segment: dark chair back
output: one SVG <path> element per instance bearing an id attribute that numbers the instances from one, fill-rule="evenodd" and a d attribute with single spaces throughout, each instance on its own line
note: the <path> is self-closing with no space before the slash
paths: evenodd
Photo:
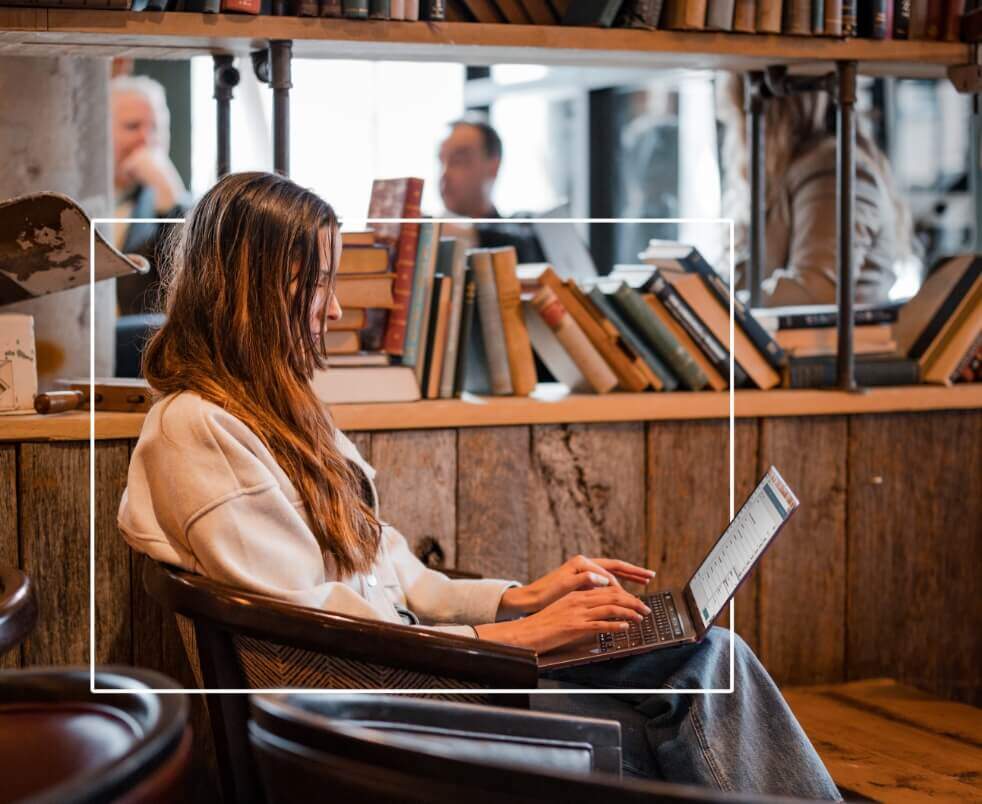
<path id="1" fill-rule="evenodd" d="M 24 573 L 16 569 L 0 566 L 0 656 L 15 648 L 32 631 L 37 619 L 37 605 L 31 581 Z"/>
<path id="2" fill-rule="evenodd" d="M 188 700 L 184 694 L 169 692 L 162 694 L 151 690 L 177 690 L 177 685 L 165 676 L 145 670 L 106 666 L 95 671 L 95 688 L 110 692 L 91 693 L 89 669 L 53 669 L 0 671 L 0 801 L 28 801 L 34 804 L 121 802 L 128 804 L 153 804 L 184 800 L 192 736 L 188 724 Z"/>
<path id="3" fill-rule="evenodd" d="M 619 762 L 619 724 L 595 720 L 506 711 L 488 713 L 484 726 L 495 726 L 501 733 L 473 728 L 482 724 L 481 708 L 429 702 L 395 703 L 382 699 L 349 702 L 308 694 L 284 696 L 253 696 L 249 733 L 269 804 L 284 804 L 321 798 L 327 790 L 335 801 L 370 801 L 374 804 L 457 802 L 472 804 L 589 804 L 606 801 L 630 804 L 661 802 L 753 802 L 779 801 L 760 796 L 726 795 L 706 789 L 657 782 L 621 780 L 611 773 L 592 773 L 582 757 L 593 752 L 594 760 L 608 764 L 614 757 L 612 736 L 616 735 Z M 396 723 L 395 718 L 411 718 L 417 710 L 408 723 Z"/>

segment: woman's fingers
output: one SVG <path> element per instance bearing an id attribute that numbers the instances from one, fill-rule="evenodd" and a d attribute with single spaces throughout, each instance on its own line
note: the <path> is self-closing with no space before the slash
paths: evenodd
<path id="1" fill-rule="evenodd" d="M 643 618 L 642 614 L 632 608 L 610 604 L 611 605 L 598 606 L 587 610 L 586 615 L 591 620 L 599 620 L 603 619 L 614 620 L 630 620 L 636 622 L 641 622 Z"/>
<path id="2" fill-rule="evenodd" d="M 584 593 L 583 602 L 587 609 L 594 610 L 598 607 L 614 605 L 629 609 L 641 615 L 650 614 L 650 609 L 641 599 L 618 588 L 614 589 L 593 590 Z"/>
<path id="3" fill-rule="evenodd" d="M 615 575 L 645 583 L 651 580 L 655 575 L 654 571 L 617 559 L 598 558 L 591 560 L 604 569 Z"/>
<path id="4" fill-rule="evenodd" d="M 572 561 L 575 574 L 589 573 L 595 576 L 606 579 L 606 584 L 602 583 L 596 583 L 593 585 L 610 585 L 621 586 L 615 575 L 593 560 L 583 556 L 578 556 Z"/>

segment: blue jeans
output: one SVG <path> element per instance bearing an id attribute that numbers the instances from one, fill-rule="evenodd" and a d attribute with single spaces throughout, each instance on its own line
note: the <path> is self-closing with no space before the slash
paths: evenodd
<path id="1" fill-rule="evenodd" d="M 832 778 L 765 669 L 741 637 L 734 636 L 734 692 L 727 694 L 531 694 L 531 709 L 618 720 L 621 726 L 624 774 L 744 793 L 763 793 L 815 799 L 842 800 Z M 714 626 L 701 643 L 653 651 L 616 660 L 548 671 L 540 681 L 540 688 L 665 689 L 725 689 L 729 687 L 729 631 Z"/>

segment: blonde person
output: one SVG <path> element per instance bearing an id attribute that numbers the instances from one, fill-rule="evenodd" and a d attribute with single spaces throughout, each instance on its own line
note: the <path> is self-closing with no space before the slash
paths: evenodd
<path id="1" fill-rule="evenodd" d="M 827 93 L 812 92 L 767 100 L 765 122 L 766 177 L 765 218 L 766 264 L 762 270 L 764 306 L 835 303 L 837 270 L 836 141 L 831 115 L 834 109 Z M 897 193 L 887 158 L 868 136 L 857 132 L 854 233 L 855 300 L 860 303 L 885 303 L 897 276 L 898 264 L 911 257 L 912 229 L 910 211 Z M 723 150 L 723 216 L 734 218 L 736 233 L 737 287 L 745 287 L 749 244 L 750 202 L 747 135 L 743 76 L 725 75 L 719 94 L 719 113 L 726 126 Z"/>
<path id="2" fill-rule="evenodd" d="M 308 380 L 325 362 L 324 333 L 343 315 L 334 292 L 343 239 L 333 210 L 321 198 L 277 175 L 251 173 L 226 176 L 200 200 L 181 229 L 165 291 L 167 319 L 144 352 L 144 374 L 159 396 L 147 416 L 132 458 L 117 521 L 127 542 L 138 551 L 222 583 L 301 606 L 422 627 L 545 651 L 602 631 L 625 629 L 647 609 L 620 584 L 648 582 L 654 573 L 614 558 L 576 557 L 528 585 L 496 579 L 454 580 L 426 567 L 412 554 L 401 531 L 380 519 L 375 491 L 372 470 L 314 395 Z M 718 788 L 837 799 L 834 784 L 770 678 L 744 642 L 735 640 L 736 691 L 729 695 L 640 695 L 637 699 L 555 692 L 536 705 L 579 711 L 594 706 L 627 724 L 625 744 L 627 772 Z M 714 628 L 703 643 L 554 673 L 543 685 L 612 688 L 717 687 L 729 684 L 729 633 Z"/>

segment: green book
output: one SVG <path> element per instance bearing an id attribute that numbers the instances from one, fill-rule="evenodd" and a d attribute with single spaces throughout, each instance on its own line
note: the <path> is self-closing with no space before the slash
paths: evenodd
<path id="1" fill-rule="evenodd" d="M 417 374 L 421 377 L 426 347 L 426 326 L 429 316 L 439 241 L 439 222 L 425 221 L 420 224 L 416 261 L 413 276 L 413 285 L 410 298 L 402 363 L 417 367 Z"/>
<path id="2" fill-rule="evenodd" d="M 708 378 L 700 367 L 670 331 L 654 313 L 638 292 L 623 282 L 612 295 L 612 300 L 627 320 L 647 342 L 654 351 L 664 359 L 686 388 L 693 390 L 700 390 L 708 384 Z"/>
<path id="3" fill-rule="evenodd" d="M 611 300 L 599 287 L 594 286 L 589 291 L 589 296 L 601 313 L 611 322 L 625 342 L 636 352 L 650 369 L 661 381 L 665 391 L 677 390 L 678 380 L 670 370 L 648 346 L 645 342 L 622 317 Z"/>
<path id="4" fill-rule="evenodd" d="M 363 19 L 368 17 L 369 11 L 369 0 L 342 0 L 343 16 L 350 18 L 359 18 Z"/>

